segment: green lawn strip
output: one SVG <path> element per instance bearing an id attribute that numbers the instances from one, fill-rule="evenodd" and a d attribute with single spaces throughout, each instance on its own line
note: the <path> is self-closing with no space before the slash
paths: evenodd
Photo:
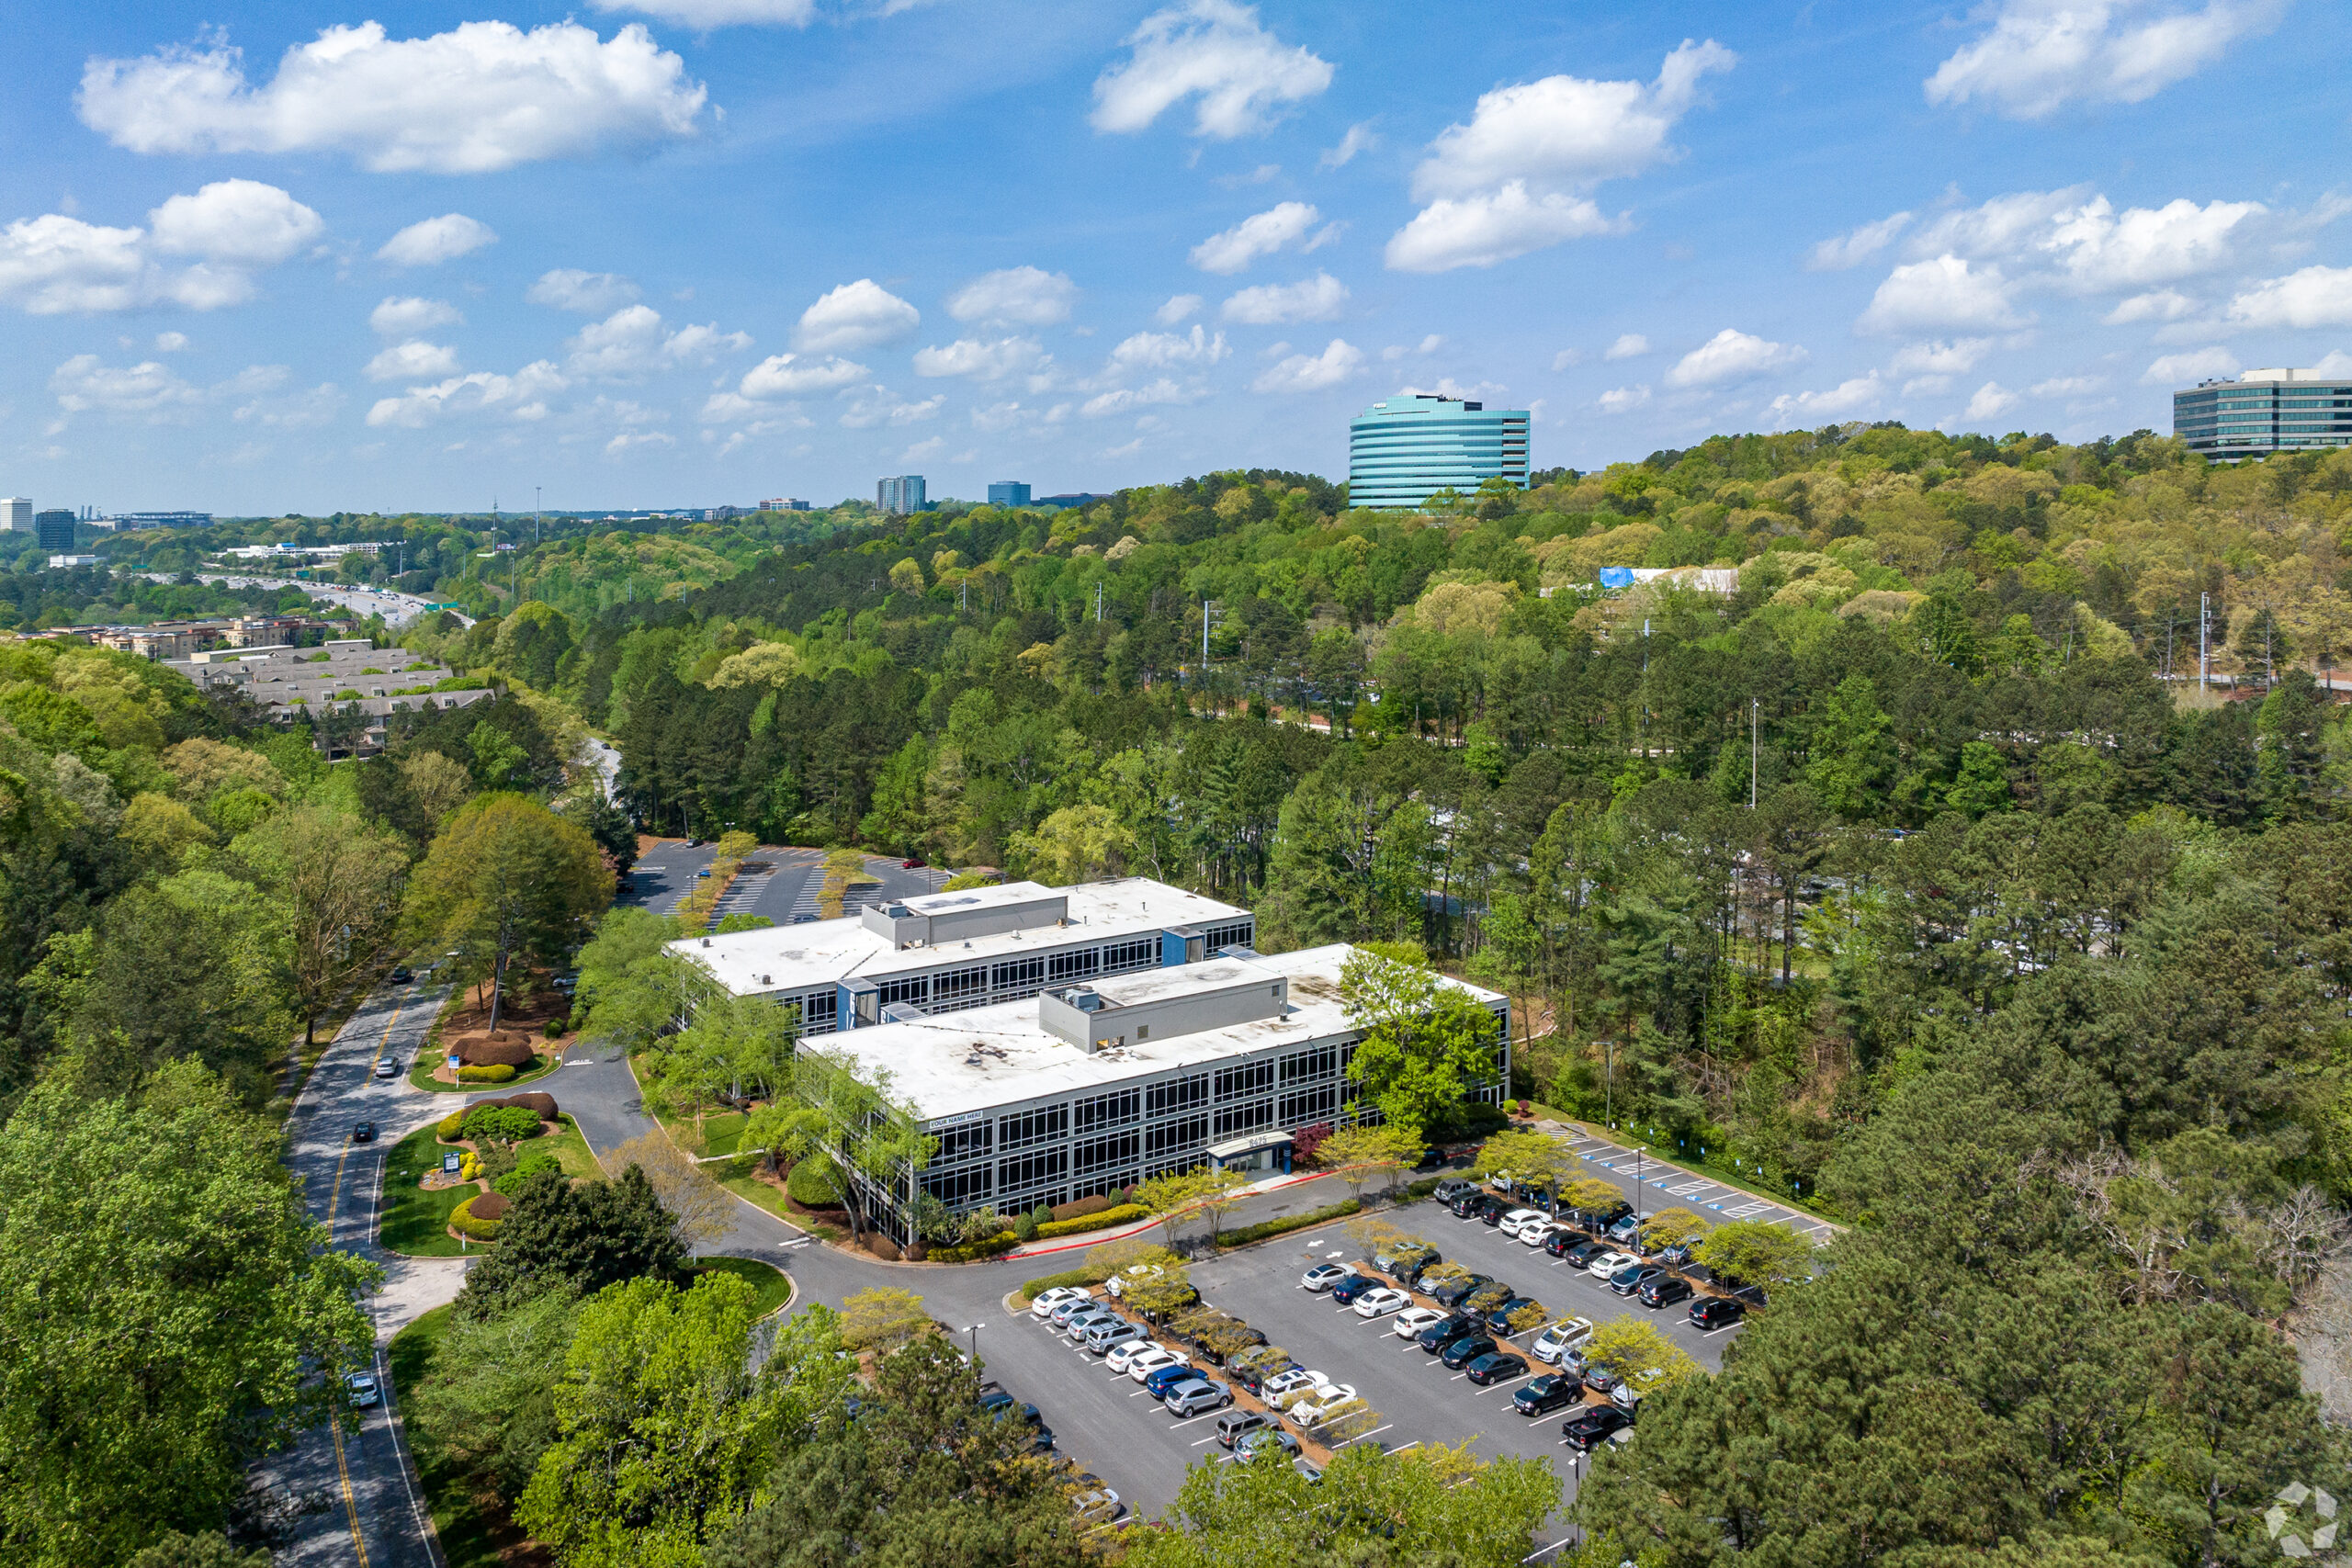
<path id="1" fill-rule="evenodd" d="M 410 1085 L 430 1093 L 508 1093 L 551 1074 L 560 1063 L 562 1049 L 560 1042 L 535 1042 L 535 1048 L 545 1047 L 539 1057 L 541 1065 L 503 1083 L 473 1082 L 451 1084 L 436 1080 L 430 1075 L 444 1063 L 444 1053 L 438 1045 L 430 1045 L 421 1053 L 408 1075 Z"/>
<path id="2" fill-rule="evenodd" d="M 753 1316 L 763 1317 L 782 1307 L 792 1295 L 792 1282 L 783 1271 L 765 1262 L 732 1257 L 702 1257 L 692 1260 L 698 1273 L 729 1273 L 743 1279 L 754 1289 Z"/>
<path id="3" fill-rule="evenodd" d="M 707 1115 L 702 1121 L 702 1136 L 697 1138 L 695 1122 L 692 1117 L 676 1117 L 655 1104 L 655 1096 L 645 1090 L 650 1074 L 641 1067 L 647 1053 L 628 1058 L 631 1073 L 639 1087 L 646 1111 L 681 1150 L 698 1157 L 733 1154 L 739 1151 L 741 1134 L 750 1118 L 746 1111 L 727 1111 Z"/>
<path id="4" fill-rule="evenodd" d="M 540 1152 L 554 1154 L 561 1162 L 564 1175 L 575 1178 L 597 1178 L 605 1173 L 571 1115 L 561 1113 L 559 1117 L 559 1129 L 517 1146 L 518 1156 Z"/>
<path id="5" fill-rule="evenodd" d="M 411 1393 L 431 1373 L 433 1362 L 450 1325 L 452 1308 L 445 1305 L 425 1313 L 394 1337 L 387 1351 L 395 1400 L 402 1414 L 409 1448 L 447 1568 L 503 1568 L 503 1561 L 493 1537 L 492 1525 L 507 1523 L 484 1508 L 464 1476 L 448 1457 L 433 1432 L 408 1417 Z"/>
<path id="6" fill-rule="evenodd" d="M 723 1188 L 797 1228 L 826 1239 L 845 1240 L 845 1234 L 838 1229 L 810 1216 L 791 1212 L 786 1205 L 784 1192 L 754 1176 L 761 1156 L 754 1154 L 739 1156 L 724 1163 L 714 1162 L 703 1168 Z"/>
<path id="7" fill-rule="evenodd" d="M 458 1239 L 447 1235 L 450 1213 L 457 1204 L 481 1190 L 469 1184 L 434 1190 L 422 1189 L 417 1182 L 425 1172 L 438 1168 L 443 1149 L 435 1143 L 435 1128 L 429 1123 L 401 1140 L 388 1156 L 384 1178 L 384 1194 L 379 1240 L 388 1250 L 412 1257 L 456 1257 L 467 1251 Z"/>

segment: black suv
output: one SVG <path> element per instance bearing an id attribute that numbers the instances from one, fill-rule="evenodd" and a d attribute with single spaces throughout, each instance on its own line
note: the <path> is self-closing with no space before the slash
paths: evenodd
<path id="1" fill-rule="evenodd" d="M 1644 1306 L 1656 1309 L 1690 1298 L 1693 1292 L 1688 1282 L 1671 1274 L 1666 1274 L 1645 1281 L 1635 1293 Z"/>
<path id="2" fill-rule="evenodd" d="M 1513 1393 L 1513 1405 L 1522 1415 L 1532 1416 L 1543 1415 L 1562 1407 L 1581 1403 L 1585 1393 L 1580 1380 L 1571 1373 L 1547 1373 L 1532 1380 Z"/>
<path id="3" fill-rule="evenodd" d="M 1553 1258 L 1559 1258 L 1573 1247 L 1589 1243 L 1590 1238 L 1579 1231 L 1567 1228 L 1562 1228 L 1552 1231 L 1541 1244 L 1543 1250 Z"/>
<path id="4" fill-rule="evenodd" d="M 1458 1193 L 1447 1202 L 1448 1209 L 1458 1218 L 1466 1218 L 1476 1213 L 1486 1200 L 1486 1194 L 1474 1188 L 1469 1190 Z"/>
<path id="5" fill-rule="evenodd" d="M 1490 1277 L 1474 1273 L 1464 1278 L 1444 1280 L 1429 1289 L 1426 1292 L 1441 1306 L 1452 1311 L 1465 1298 L 1493 1282 Z"/>
<path id="6" fill-rule="evenodd" d="M 1483 1199 L 1477 1212 L 1481 1223 L 1489 1227 L 1497 1226 L 1503 1215 L 1517 1206 L 1513 1201 L 1502 1196 L 1489 1194 Z"/>
<path id="7" fill-rule="evenodd" d="M 1432 1355 L 1440 1353 L 1455 1339 L 1476 1329 L 1478 1325 L 1475 1317 L 1467 1314 L 1456 1313 L 1426 1328 L 1417 1337 L 1417 1343 L 1422 1350 Z"/>
<path id="8" fill-rule="evenodd" d="M 1511 1332 L 1509 1326 L 1509 1319 L 1514 1314 L 1527 1307 L 1540 1304 L 1532 1298 L 1514 1294 L 1498 1305 L 1487 1310 L 1485 1315 L 1485 1325 L 1488 1332 L 1499 1337 L 1508 1337 Z"/>
<path id="9" fill-rule="evenodd" d="M 1496 1352 L 1499 1348 L 1493 1338 L 1482 1333 L 1474 1332 L 1454 1340 L 1446 1347 L 1439 1359 L 1448 1370 L 1459 1371 L 1476 1359 Z"/>
<path id="10" fill-rule="evenodd" d="M 1696 1298 L 1691 1303 L 1689 1313 L 1690 1324 L 1703 1331 L 1710 1331 L 1741 1321 L 1745 1312 L 1743 1303 L 1726 1297 Z"/>

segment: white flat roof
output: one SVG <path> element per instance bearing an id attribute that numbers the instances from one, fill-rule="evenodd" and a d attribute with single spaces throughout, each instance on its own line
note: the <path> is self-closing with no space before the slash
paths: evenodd
<path id="1" fill-rule="evenodd" d="M 1341 967 L 1351 947 L 1333 944 L 1272 956 L 1218 959 L 1105 981 L 1091 987 L 1105 994 L 1149 986 L 1156 998 L 1191 988 L 1223 987 L 1251 973 L 1289 976 L 1288 1014 L 1091 1054 L 1041 1029 L 1035 998 L 848 1031 L 812 1042 L 814 1048 L 890 1076 L 892 1093 L 910 1102 L 918 1118 L 927 1122 L 1120 1085 L 1275 1048 L 1301 1046 L 1352 1032 L 1339 992 Z M 1443 980 L 1490 1005 L 1503 999 L 1501 994 L 1446 976 Z"/>
<path id="2" fill-rule="evenodd" d="M 858 976 L 934 970 L 1083 942 L 1139 935 L 1174 926 L 1205 926 L 1247 918 L 1249 911 L 1150 879 L 1131 876 L 1055 889 L 1026 882 L 893 900 L 917 914 L 955 913 L 1061 895 L 1068 898 L 1069 928 L 1047 925 L 927 947 L 900 949 L 855 916 L 675 942 L 672 950 L 700 964 L 735 996 L 793 994 Z"/>

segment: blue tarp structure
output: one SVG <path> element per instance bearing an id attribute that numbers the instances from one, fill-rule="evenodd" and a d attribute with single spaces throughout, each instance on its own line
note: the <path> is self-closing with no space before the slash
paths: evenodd
<path id="1" fill-rule="evenodd" d="M 1618 590 L 1632 587 L 1635 581 L 1633 568 L 1613 566 L 1599 568 L 1599 582 L 1603 589 Z"/>

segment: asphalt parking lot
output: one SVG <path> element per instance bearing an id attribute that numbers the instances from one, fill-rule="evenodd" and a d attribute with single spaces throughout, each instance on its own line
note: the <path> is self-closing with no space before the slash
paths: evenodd
<path id="1" fill-rule="evenodd" d="M 1356 1389 L 1382 1416 L 1382 1425 L 1363 1438 L 1396 1450 L 1427 1442 L 1464 1443 L 1490 1458 L 1511 1454 L 1546 1459 L 1572 1490 L 1578 1466 L 1559 1436 L 1566 1411 L 1529 1419 L 1510 1404 L 1516 1382 L 1481 1389 L 1394 1333 L 1394 1317 L 1367 1320 L 1300 1285 L 1300 1275 L 1317 1260 L 1351 1264 L 1362 1257 L 1338 1224 L 1193 1265 L 1191 1276 L 1206 1302 L 1262 1330 L 1300 1363 Z M 1146 1518 L 1171 1503 L 1189 1466 L 1204 1456 L 1219 1457 L 1213 1414 L 1179 1422 L 1126 1377 L 1026 1316 L 984 1327 L 978 1343 L 986 1371 L 1017 1397 L 1038 1404 L 1062 1454 L 1100 1475 Z M 1430 1201 L 1384 1216 L 1476 1272 L 1487 1274 L 1542 1302 L 1554 1316 L 1585 1316 L 1598 1324 L 1623 1314 L 1647 1321 L 1713 1371 L 1737 1326 L 1703 1334 L 1691 1326 L 1680 1303 L 1654 1312 L 1611 1293 L 1600 1280 Z M 1532 1335 L 1516 1339 L 1510 1348 L 1523 1355 Z"/>

